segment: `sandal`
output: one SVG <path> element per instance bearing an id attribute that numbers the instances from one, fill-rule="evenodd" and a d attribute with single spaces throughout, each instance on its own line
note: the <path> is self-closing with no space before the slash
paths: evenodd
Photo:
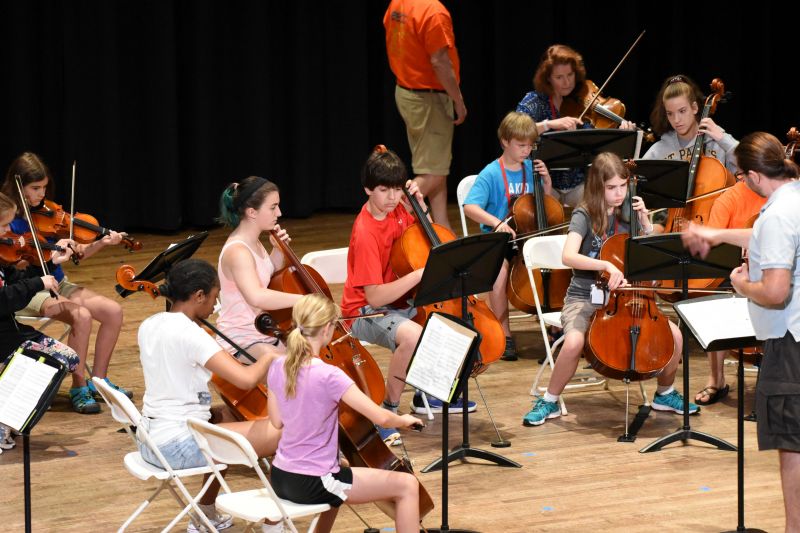
<path id="1" fill-rule="evenodd" d="M 723 399 L 728 395 L 730 388 L 728 384 L 721 388 L 722 389 L 712 386 L 708 386 L 698 392 L 695 399 L 695 403 L 701 405 L 711 405 Z M 704 401 L 700 399 L 697 399 L 697 395 L 703 395 L 708 397 L 708 399 Z"/>

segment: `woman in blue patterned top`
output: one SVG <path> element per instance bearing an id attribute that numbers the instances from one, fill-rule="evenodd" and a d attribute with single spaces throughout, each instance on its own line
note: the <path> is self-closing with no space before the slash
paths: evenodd
<path id="1" fill-rule="evenodd" d="M 587 78 L 582 56 L 569 46 L 556 44 L 549 47 L 544 53 L 535 73 L 533 81 L 535 90 L 527 93 L 516 107 L 516 111 L 525 113 L 532 117 L 536 123 L 538 132 L 543 133 L 550 130 L 572 130 L 592 127 L 589 123 L 584 124 L 575 117 L 561 116 L 560 109 L 565 97 L 574 93 L 577 87 L 581 87 Z M 551 171 L 553 187 L 551 194 L 565 205 L 574 206 L 580 202 L 583 196 L 583 186 L 585 179 L 584 169 L 579 168 Z M 622 122 L 620 129 L 633 129 L 634 125 L 626 120 Z"/>

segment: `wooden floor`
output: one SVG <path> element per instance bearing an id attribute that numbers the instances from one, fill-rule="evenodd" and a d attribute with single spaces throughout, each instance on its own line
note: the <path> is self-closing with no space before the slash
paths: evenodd
<path id="1" fill-rule="evenodd" d="M 523 465 L 519 470 L 475 463 L 450 465 L 449 526 L 488 532 L 571 531 L 645 531 L 712 532 L 737 528 L 736 455 L 693 442 L 689 445 L 674 444 L 657 453 L 641 454 L 639 448 L 680 427 L 681 416 L 654 412 L 643 426 L 636 444 L 623 444 L 616 441 L 624 426 L 625 391 L 621 383 L 612 382 L 609 391 L 595 388 L 565 396 L 570 414 L 535 428 L 522 427 L 521 420 L 531 403 L 529 388 L 543 351 L 542 337 L 530 318 L 511 322 L 522 358 L 516 362 L 498 362 L 479 378 L 482 391 L 504 438 L 513 446 L 496 450 L 489 445 L 497 437 L 473 383 L 471 397 L 479 401 L 479 410 L 471 419 L 471 446 L 497 452 Z M 68 379 L 58 398 L 32 435 L 33 531 L 114 531 L 151 491 L 151 484 L 131 477 L 123 467 L 122 457 L 132 447 L 128 436 L 118 431 L 106 408 L 98 416 L 72 413 L 66 392 Z M 123 261 L 141 269 L 154 254 L 190 232 L 168 237 L 137 235 L 146 248 L 130 255 L 123 250 L 107 250 L 78 267 L 68 265 L 69 279 L 123 303 L 126 321 L 109 370 L 111 379 L 135 392 L 135 402 L 140 406 L 144 389 L 136 342 L 136 331 L 143 318 L 163 309 L 164 304 L 141 293 L 120 300 L 114 291 L 114 272 Z M 784 519 L 776 452 L 757 452 L 754 423 L 745 424 L 746 525 L 770 531 L 782 531 Z M 293 247 L 299 256 L 310 250 L 347 246 L 353 215 L 321 214 L 306 220 L 284 220 L 284 225 L 294 237 Z M 0 454 L 0 514 L 3 532 L 24 530 L 21 439 L 16 448 Z M 726 376 L 733 389 L 731 396 L 691 418 L 692 428 L 736 443 L 736 403 L 735 366 L 726 366 Z M 419 470 L 441 453 L 441 428 L 438 417 L 421 433 L 404 434 L 407 450 Z M 130 531 L 159 531 L 178 510 L 165 492 L 135 521 Z M 437 507 L 423 522 L 428 528 L 441 525 L 441 473 L 419 474 Z M 691 359 L 691 391 L 699 390 L 705 384 L 706 358 L 695 350 Z M 196 255 L 214 263 L 226 233 L 215 229 Z M 356 508 L 372 526 L 390 531 L 393 524 L 371 505 Z M 351 510 L 343 506 L 335 531 L 359 531 L 364 528 Z M 235 490 L 256 486 L 257 480 L 244 469 L 233 467 L 229 479 Z M 451 446 L 460 443 L 460 416 L 451 417 Z M 755 375 L 746 374 L 745 405 L 752 406 Z M 371 351 L 385 370 L 388 359 L 388 350 L 375 348 Z M 404 393 L 402 408 L 406 410 L 412 393 Z M 639 402 L 638 388 L 631 388 L 633 402 Z M 650 380 L 645 385 L 652 396 L 655 383 Z M 332 287 L 338 299 L 342 287 Z M 239 522 L 230 531 L 243 530 Z"/>

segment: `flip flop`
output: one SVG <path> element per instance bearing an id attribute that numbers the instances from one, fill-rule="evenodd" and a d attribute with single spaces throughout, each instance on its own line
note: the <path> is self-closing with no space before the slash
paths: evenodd
<path id="1" fill-rule="evenodd" d="M 723 399 L 728 395 L 730 388 L 728 384 L 721 388 L 722 389 L 712 386 L 707 386 L 696 394 L 702 394 L 708 396 L 708 400 L 704 401 L 695 398 L 694 403 L 701 405 L 711 405 Z"/>

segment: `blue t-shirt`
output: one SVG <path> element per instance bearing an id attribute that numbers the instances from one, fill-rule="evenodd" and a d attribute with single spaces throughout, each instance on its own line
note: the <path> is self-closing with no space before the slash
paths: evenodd
<path id="1" fill-rule="evenodd" d="M 30 232 L 30 226 L 25 218 L 17 216 L 12 221 L 10 225 L 11 232 L 20 235 Z M 55 277 L 56 281 L 60 283 L 65 276 L 64 272 L 60 264 L 58 265 L 54 265 L 50 262 L 48 266 L 51 275 Z M 35 275 L 40 276 L 41 269 L 37 264 L 29 266 L 29 269 L 36 269 L 28 274 L 31 276 Z M 47 238 L 47 241 L 51 243 L 55 243 L 56 239 Z"/>
<path id="2" fill-rule="evenodd" d="M 494 160 L 485 167 L 479 174 L 472 188 L 464 201 L 464 205 L 472 204 L 477 205 L 485 211 L 501 220 L 505 219 L 508 215 L 509 208 L 505 188 L 505 184 L 500 165 L 498 160 Z M 523 169 L 513 171 L 506 168 L 506 175 L 508 182 L 508 195 L 513 196 L 520 196 L 523 191 Z M 533 172 L 531 160 L 526 160 L 524 164 L 526 180 L 525 193 L 533 193 Z M 485 233 L 491 232 L 493 228 L 487 225 L 481 224 L 481 230 Z"/>

